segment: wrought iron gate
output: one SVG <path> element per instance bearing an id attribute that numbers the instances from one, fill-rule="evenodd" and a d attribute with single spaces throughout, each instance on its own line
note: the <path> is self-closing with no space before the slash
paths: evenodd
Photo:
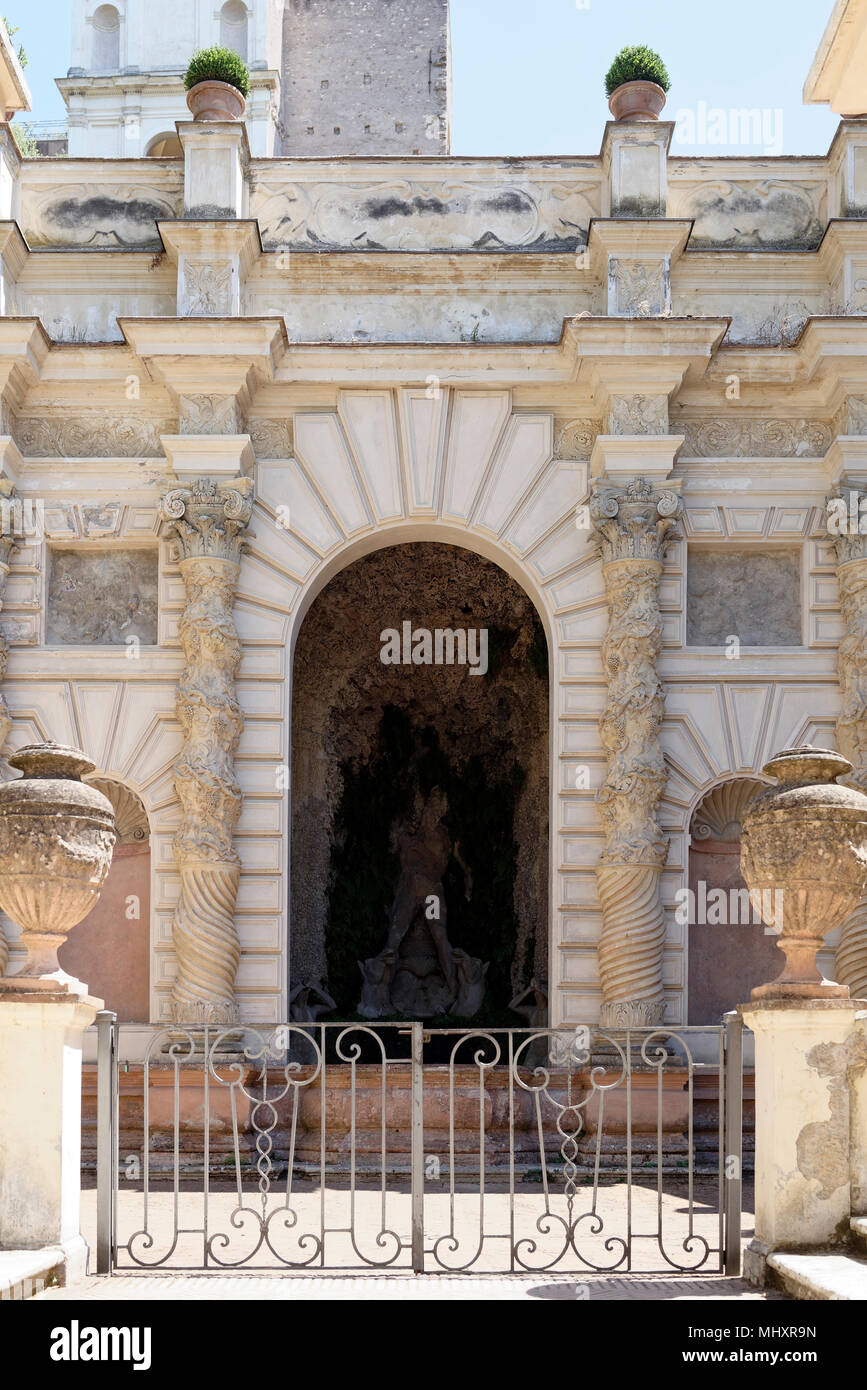
<path id="1" fill-rule="evenodd" d="M 105 1012 L 98 1016 L 98 1270 L 394 1270 L 443 1273 L 740 1272 L 742 1132 L 742 1034 L 737 1015 L 718 1029 L 666 1028 L 606 1032 L 596 1027 L 561 1029 L 442 1029 L 416 1024 L 292 1023 L 264 1030 L 176 1025 L 154 1035 L 143 1065 L 119 1069 L 116 1016 Z M 695 1060 L 697 1034 L 714 1037 L 714 1061 Z"/>

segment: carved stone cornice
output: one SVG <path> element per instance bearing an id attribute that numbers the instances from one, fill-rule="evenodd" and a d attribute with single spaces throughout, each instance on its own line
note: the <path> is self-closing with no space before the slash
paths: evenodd
<path id="1" fill-rule="evenodd" d="M 221 559 L 239 566 L 246 544 L 244 533 L 252 513 L 252 480 L 248 478 L 215 481 L 208 478 L 197 478 L 192 485 L 169 490 L 161 500 L 161 515 L 169 531 L 175 534 L 180 544 L 182 561 L 194 559 Z"/>

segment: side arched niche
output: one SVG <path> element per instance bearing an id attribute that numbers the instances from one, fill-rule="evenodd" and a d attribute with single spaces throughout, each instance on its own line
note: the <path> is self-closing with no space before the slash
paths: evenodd
<path id="1" fill-rule="evenodd" d="M 119 1021 L 146 1022 L 149 1016 L 150 833 L 146 811 L 139 797 L 121 782 L 95 776 L 88 780 L 107 796 L 114 808 L 117 837 L 110 871 L 97 905 L 70 933 L 58 956 L 61 968 L 87 984 L 90 994 L 104 1000 L 105 1007 L 117 1013 Z"/>
<path id="2" fill-rule="evenodd" d="M 688 1021 L 690 1025 L 719 1024 L 723 1014 L 749 999 L 752 988 L 778 976 L 784 960 L 776 945 L 777 935 L 768 932 L 753 909 L 747 910 L 747 887 L 740 870 L 741 822 L 753 798 L 768 784 L 753 778 L 738 778 L 714 787 L 704 797 L 693 814 L 690 829 L 689 870 L 688 981 Z"/>

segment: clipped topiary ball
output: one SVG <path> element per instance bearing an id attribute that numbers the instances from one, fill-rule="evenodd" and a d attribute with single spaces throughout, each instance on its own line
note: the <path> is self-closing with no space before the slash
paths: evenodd
<path id="1" fill-rule="evenodd" d="M 198 84 L 205 81 L 219 81 L 227 83 L 237 89 L 245 98 L 248 94 L 250 85 L 248 69 L 238 54 L 232 50 L 217 46 L 195 52 L 189 64 L 185 76 L 185 86 L 188 91 Z"/>
<path id="2" fill-rule="evenodd" d="M 616 55 L 605 77 L 605 85 L 606 95 L 610 97 L 617 88 L 628 82 L 640 80 L 653 82 L 667 92 L 671 84 L 667 68 L 659 55 L 647 46 L 626 46 Z"/>

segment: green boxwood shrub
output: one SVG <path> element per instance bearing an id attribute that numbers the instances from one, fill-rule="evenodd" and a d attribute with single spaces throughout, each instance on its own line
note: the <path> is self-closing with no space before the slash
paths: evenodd
<path id="1" fill-rule="evenodd" d="M 185 76 L 185 86 L 187 90 L 204 81 L 220 81 L 233 85 L 245 98 L 249 92 L 249 75 L 247 67 L 238 54 L 226 48 L 216 46 L 195 52 L 189 64 Z"/>
<path id="2" fill-rule="evenodd" d="M 639 45 L 624 47 L 615 57 L 605 77 L 605 90 L 609 97 L 618 87 L 630 81 L 641 80 L 654 82 L 667 92 L 670 87 L 670 78 L 666 67 L 660 56 L 647 46 Z"/>

